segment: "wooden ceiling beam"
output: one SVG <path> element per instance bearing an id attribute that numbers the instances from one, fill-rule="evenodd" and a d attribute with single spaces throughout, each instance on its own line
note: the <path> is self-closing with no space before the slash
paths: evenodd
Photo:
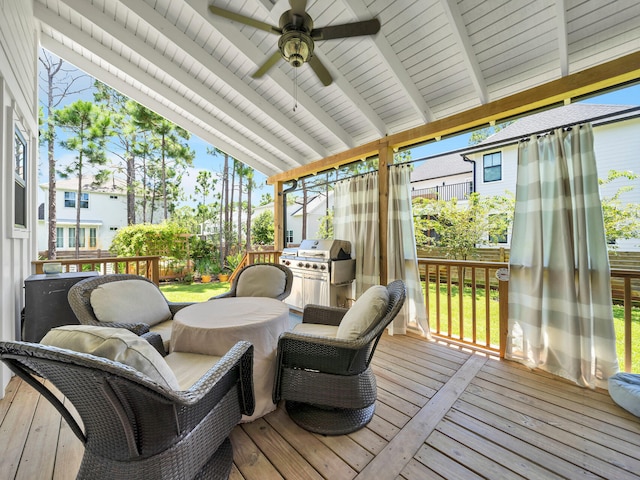
<path id="1" fill-rule="evenodd" d="M 449 135 L 503 120 L 571 99 L 640 79 L 640 50 L 619 58 L 524 91 L 417 127 L 391 135 L 355 148 L 330 156 L 307 165 L 274 175 L 268 178 L 267 183 L 284 182 L 317 173 L 378 154 L 381 144 L 388 145 L 395 149 L 425 142 L 432 139 Z"/>

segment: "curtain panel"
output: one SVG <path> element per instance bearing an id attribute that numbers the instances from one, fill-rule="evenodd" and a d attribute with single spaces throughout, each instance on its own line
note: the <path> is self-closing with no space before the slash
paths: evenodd
<path id="1" fill-rule="evenodd" d="M 618 371 L 611 300 L 610 272 L 599 191 L 591 125 L 580 125 L 567 130 L 559 129 L 542 136 L 532 136 L 519 144 L 515 213 L 511 244 L 509 298 L 509 327 L 506 356 L 534 368 L 540 368 L 585 386 L 606 388 L 606 379 Z"/>
<path id="2" fill-rule="evenodd" d="M 334 238 L 350 241 L 352 246 L 352 256 L 356 261 L 355 298 L 357 298 L 370 287 L 380 283 L 379 264 L 380 253 L 379 246 L 379 222 L 378 173 L 375 172 L 356 177 L 336 183 L 334 191 Z"/>
<path id="3" fill-rule="evenodd" d="M 405 304 L 391 326 L 391 333 L 405 334 L 407 327 L 418 331 L 421 335 L 430 337 L 430 333 L 418 267 L 410 187 L 410 180 L 411 168 L 407 165 L 396 165 L 389 168 L 388 232 L 388 253 L 387 260 L 388 282 L 398 279 L 404 280 L 407 290 L 407 295 Z"/>

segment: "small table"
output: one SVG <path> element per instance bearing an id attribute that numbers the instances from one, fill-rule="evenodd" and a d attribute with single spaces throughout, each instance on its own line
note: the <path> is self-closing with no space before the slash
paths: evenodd
<path id="1" fill-rule="evenodd" d="M 240 340 L 250 341 L 254 347 L 253 377 L 255 401 L 255 410 L 252 416 L 243 416 L 242 422 L 251 421 L 275 410 L 276 406 L 272 401 L 272 394 L 276 365 L 276 354 L 278 339 L 281 333 L 289 329 L 289 311 L 287 305 L 278 300 L 262 297 L 230 297 L 193 304 L 178 311 L 174 316 L 170 344 L 171 351 L 178 351 L 222 356 Z"/>

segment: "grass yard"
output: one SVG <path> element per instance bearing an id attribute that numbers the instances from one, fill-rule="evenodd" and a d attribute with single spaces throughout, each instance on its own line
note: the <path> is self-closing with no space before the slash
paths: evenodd
<path id="1" fill-rule="evenodd" d="M 497 290 L 490 290 L 489 309 L 489 333 L 488 342 L 486 336 L 487 328 L 485 290 L 481 288 L 476 288 L 476 343 L 480 345 L 490 344 L 497 349 L 499 338 L 499 323 L 498 294 Z M 467 341 L 471 341 L 473 329 L 472 320 L 472 293 L 470 287 L 464 287 L 463 292 L 463 301 L 462 306 L 463 318 L 460 322 L 459 291 L 457 284 L 451 286 L 451 315 L 452 321 L 450 335 L 454 338 L 463 338 Z M 631 372 L 640 374 L 640 319 L 640 308 L 634 307 L 631 313 L 631 317 L 632 359 Z M 613 305 L 614 326 L 616 333 L 616 347 L 621 369 L 623 369 L 624 355 L 624 306 Z M 446 335 L 449 329 L 448 324 L 448 310 L 447 289 L 446 285 L 440 285 L 440 333 Z M 429 323 L 432 332 L 437 333 L 436 284 L 430 283 L 430 296 Z M 460 334 L 461 324 L 463 335 Z"/>
<path id="2" fill-rule="evenodd" d="M 214 296 L 227 292 L 230 288 L 230 282 L 191 283 L 191 284 L 175 282 L 175 283 L 160 284 L 160 289 L 167 299 L 174 302 L 198 302 L 205 301 Z"/>

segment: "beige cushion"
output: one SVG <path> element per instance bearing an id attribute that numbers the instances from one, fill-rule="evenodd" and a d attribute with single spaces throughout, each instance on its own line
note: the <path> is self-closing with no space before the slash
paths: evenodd
<path id="1" fill-rule="evenodd" d="M 253 265 L 242 272 L 239 278 L 236 290 L 236 296 L 243 297 L 269 297 L 274 298 L 283 293 L 285 289 L 286 281 L 286 274 L 279 268 L 267 265 Z"/>
<path id="2" fill-rule="evenodd" d="M 187 390 L 195 383 L 223 357 L 183 352 L 174 352 L 164 357 L 164 359 L 177 378 L 180 390 Z"/>
<path id="3" fill-rule="evenodd" d="M 370 327 L 384 316 L 388 305 L 389 299 L 388 290 L 383 286 L 377 285 L 371 287 L 364 292 L 347 312 L 341 321 L 335 338 L 350 340 L 356 339 Z"/>
<path id="4" fill-rule="evenodd" d="M 161 336 L 166 353 L 169 352 L 170 342 L 173 323 L 172 319 L 157 324 L 150 327 L 150 332 L 157 333 Z"/>
<path id="5" fill-rule="evenodd" d="M 300 323 L 293 328 L 293 332 L 298 333 L 309 334 L 318 336 L 331 338 L 335 338 L 338 330 L 338 326 L 320 324 Z"/>
<path id="6" fill-rule="evenodd" d="M 83 325 L 68 325 L 55 328 L 49 331 L 41 341 L 41 343 L 101 357 L 125 364 L 139 371 L 157 383 L 168 388 L 175 390 L 179 389 L 178 380 L 163 358 L 153 346 L 144 339 L 128 330 L 121 328 L 103 327 Z"/>
<path id="7" fill-rule="evenodd" d="M 171 313 L 168 304 L 159 289 L 153 284 L 144 280 L 131 279 L 106 283 L 99 286 L 91 292 L 90 302 L 95 315 L 98 320 L 104 322 L 145 323 L 149 325 L 154 325 L 171 318 Z"/>

